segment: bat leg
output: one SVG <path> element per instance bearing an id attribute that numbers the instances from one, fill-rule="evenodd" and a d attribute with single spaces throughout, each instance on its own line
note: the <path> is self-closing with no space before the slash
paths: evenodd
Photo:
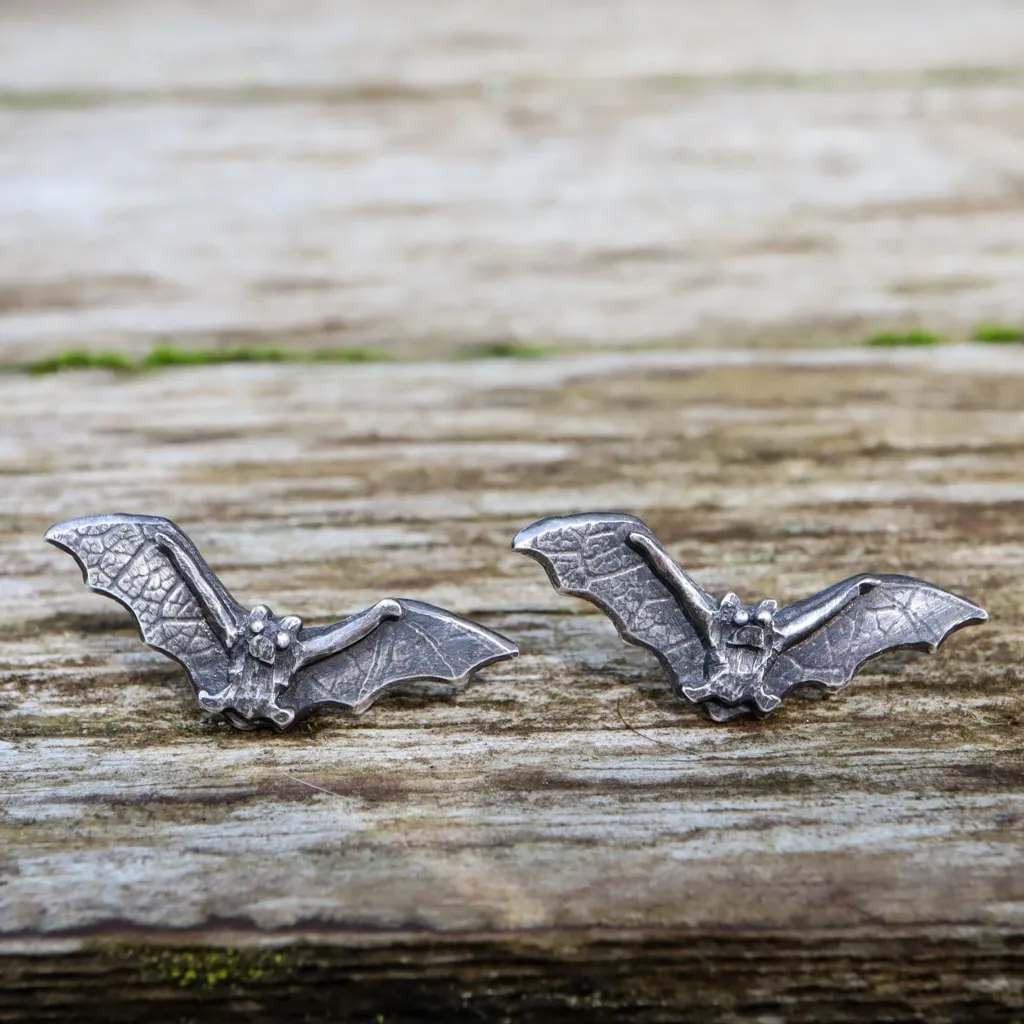
<path id="1" fill-rule="evenodd" d="M 686 699 L 696 703 L 701 702 L 713 694 L 713 687 L 709 684 L 704 686 L 694 687 L 680 687 L 677 692 Z"/>
<path id="2" fill-rule="evenodd" d="M 256 731 L 261 727 L 256 723 L 252 722 L 230 709 L 225 709 L 222 713 L 224 718 L 237 730 L 247 732 Z"/>
<path id="3" fill-rule="evenodd" d="M 235 728 L 244 731 L 253 731 L 260 728 L 260 724 L 244 716 L 231 706 L 230 698 L 222 699 L 209 694 L 205 691 L 201 691 L 198 696 L 200 706 L 205 710 L 221 714 Z M 296 716 L 294 710 L 271 705 L 263 717 L 271 722 L 278 731 L 283 731 L 292 725 Z"/>
<path id="4" fill-rule="evenodd" d="M 731 707 L 715 701 L 707 701 L 702 705 L 711 720 L 717 723 L 723 723 L 739 717 L 748 717 L 751 713 L 749 707 L 742 705 Z"/>
<path id="5" fill-rule="evenodd" d="M 219 713 L 224 712 L 230 703 L 230 696 L 222 697 L 215 695 L 211 695 L 207 690 L 200 690 L 198 693 L 198 701 L 201 707 L 205 710 Z"/>
<path id="6" fill-rule="evenodd" d="M 268 717 L 279 730 L 283 730 L 291 726 L 295 719 L 295 712 L 289 709 L 281 708 L 276 706 L 269 710 Z"/>
<path id="7" fill-rule="evenodd" d="M 759 688 L 754 695 L 754 701 L 759 711 L 765 714 L 769 713 L 779 706 L 781 702 L 781 698 L 764 690 L 763 688 Z"/>

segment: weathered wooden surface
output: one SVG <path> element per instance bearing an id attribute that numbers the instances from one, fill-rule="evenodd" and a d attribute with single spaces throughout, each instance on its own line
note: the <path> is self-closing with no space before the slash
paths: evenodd
<path id="1" fill-rule="evenodd" d="M 961 1019 L 965 1010 L 1011 1020 L 1024 1009 L 1021 736 L 1022 712 L 1024 351 L 963 347 L 933 352 L 654 353 L 508 362 L 322 368 L 262 367 L 185 370 L 123 380 L 102 375 L 0 380 L 3 548 L 2 923 L 12 1019 L 89 981 L 95 1002 L 173 995 L 178 1017 L 273 1004 L 276 983 L 293 993 L 332 977 L 336 1016 L 412 1019 L 421 999 L 457 1015 L 605 1013 L 605 1019 L 676 1020 L 683 1005 L 720 1020 L 761 1008 L 785 1019 L 855 1019 L 888 1009 L 900 1019 Z M 462 693 L 413 692 L 380 702 L 360 721 L 331 715 L 287 736 L 241 734 L 201 716 L 181 672 L 137 642 L 125 612 L 83 589 L 73 562 L 38 539 L 51 520 L 107 509 L 157 509 L 185 525 L 238 596 L 327 618 L 386 594 L 413 594 L 472 615 L 521 641 L 521 659 L 485 672 Z M 708 587 L 792 599 L 859 568 L 912 571 L 983 601 L 993 623 L 953 638 L 940 654 L 883 660 L 835 700 L 790 702 L 767 722 L 714 726 L 670 697 L 653 657 L 622 645 L 604 617 L 553 592 L 537 566 L 507 550 L 514 529 L 538 515 L 584 507 L 626 508 L 643 515 Z M 193 987 L 182 962 L 152 952 L 163 944 L 243 948 L 283 942 L 287 961 L 254 981 L 235 962 L 227 978 Z"/>
<path id="2" fill-rule="evenodd" d="M 941 328 L 968 329 L 979 320 L 1024 320 L 1020 267 L 1024 258 L 1024 8 L 1014 0 L 642 0 L 596 6 L 583 0 L 316 2 L 224 0 L 215 3 L 22 0 L 0 8 L 0 357 L 26 358 L 71 344 L 146 348 L 156 337 L 221 335 L 438 351 L 493 338 L 578 344 L 810 336 L 819 341 L 872 322 L 924 320 Z"/>
<path id="3" fill-rule="evenodd" d="M 0 5 L 0 364 L 80 345 L 145 352 L 155 341 L 377 346 L 414 359 L 388 366 L 225 366 L 130 376 L 0 377 L 0 1020 L 502 1020 L 1018 1021 L 1024 1014 L 1024 540 L 1024 349 L 973 346 L 895 353 L 835 347 L 887 322 L 917 322 L 956 335 L 981 320 L 1023 321 L 1024 7 L 1009 0 L 554 3 L 304 3 L 145 3 L 55 2 Z M 416 596 L 473 616 L 520 641 L 523 657 L 483 673 L 464 691 L 411 687 L 356 720 L 326 715 L 288 736 L 242 735 L 200 714 L 181 671 L 139 644 L 126 611 L 86 591 L 71 560 L 40 541 L 52 521 L 112 509 L 168 514 L 185 526 L 239 597 L 326 620 L 388 594 Z M 940 654 L 880 660 L 837 699 L 789 702 L 768 721 L 714 726 L 670 697 L 653 656 L 621 644 L 603 615 L 552 592 L 539 567 L 507 550 L 514 531 L 539 515 L 598 508 L 641 514 L 708 588 L 793 599 L 858 569 L 914 572 L 981 601 L 993 621 L 953 638 Z M 529 362 L 443 361 L 462 346 L 512 337 L 578 352 Z"/>

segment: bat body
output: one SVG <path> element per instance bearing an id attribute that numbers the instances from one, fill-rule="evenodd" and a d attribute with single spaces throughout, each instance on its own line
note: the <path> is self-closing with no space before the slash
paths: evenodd
<path id="1" fill-rule="evenodd" d="M 144 642 L 182 663 L 196 689 L 201 707 L 221 714 L 240 730 L 267 727 L 282 731 L 317 708 L 328 704 L 361 713 L 387 688 L 405 681 L 430 679 L 457 683 L 479 668 L 516 655 L 518 649 L 504 637 L 432 605 L 408 600 L 385 599 L 363 612 L 329 626 L 305 628 L 298 616 L 277 616 L 264 604 L 247 610 L 229 594 L 186 535 L 168 519 L 138 515 L 104 515 L 73 520 L 51 527 L 45 539 L 74 556 L 89 587 L 120 602 L 135 615 Z"/>
<path id="2" fill-rule="evenodd" d="M 557 591 L 591 601 L 609 615 L 623 639 L 656 653 L 679 696 L 704 705 L 713 720 L 723 721 L 741 714 L 765 715 L 774 710 L 789 691 L 805 685 L 837 690 L 848 682 L 864 662 L 890 649 L 909 648 L 934 651 L 949 634 L 967 625 L 987 621 L 987 613 L 973 603 L 920 580 L 900 575 L 856 575 L 808 598 L 780 609 L 772 599 L 746 606 L 734 593 L 716 601 L 674 562 L 646 526 L 636 517 L 616 514 L 583 514 L 539 520 L 516 535 L 512 548 L 540 561 Z"/>

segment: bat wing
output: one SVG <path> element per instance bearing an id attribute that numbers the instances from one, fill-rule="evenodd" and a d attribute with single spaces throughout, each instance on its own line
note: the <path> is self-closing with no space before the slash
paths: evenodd
<path id="1" fill-rule="evenodd" d="M 227 679 L 227 654 L 191 590 L 169 557 L 153 540 L 158 533 L 172 536 L 206 574 L 208 582 L 218 590 L 227 608 L 237 611 L 237 619 L 244 622 L 245 612 L 219 583 L 189 539 L 175 524 L 161 517 L 115 514 L 70 520 L 50 528 L 44 539 L 72 555 L 81 567 L 85 583 L 93 590 L 114 598 L 132 612 L 138 624 L 143 641 L 182 664 L 197 689 L 220 690 Z"/>
<path id="2" fill-rule="evenodd" d="M 704 645 L 676 601 L 639 552 L 627 543 L 630 533 L 652 534 L 643 522 L 635 517 L 618 514 L 582 514 L 542 519 L 520 532 L 513 541 L 513 548 L 537 560 L 544 568 L 553 586 L 558 592 L 588 600 L 607 614 L 624 640 L 656 653 L 677 690 L 703 678 Z"/>
<path id="3" fill-rule="evenodd" d="M 278 704 L 304 714 L 320 705 L 340 706 L 358 713 L 366 709 L 383 690 L 394 685 L 415 680 L 433 680 L 455 683 L 464 680 L 479 668 L 518 655 L 518 648 L 505 637 L 442 609 L 425 603 L 401 599 L 402 618 L 385 620 L 368 636 L 339 653 L 308 665 L 298 671 L 288 689 L 279 697 Z M 303 631 L 300 637 L 312 637 L 332 627 L 315 627 Z"/>
<path id="4" fill-rule="evenodd" d="M 764 680 L 763 689 L 780 697 L 795 686 L 815 684 L 831 689 L 842 687 L 866 661 L 890 650 L 904 648 L 934 652 L 949 635 L 966 626 L 986 621 L 987 613 L 972 602 L 919 579 L 901 575 L 879 575 L 880 585 L 862 594 L 821 628 L 802 641 L 780 654 Z M 832 586 L 812 597 L 788 606 L 777 613 L 776 624 L 781 627 L 850 584 L 855 577 Z"/>

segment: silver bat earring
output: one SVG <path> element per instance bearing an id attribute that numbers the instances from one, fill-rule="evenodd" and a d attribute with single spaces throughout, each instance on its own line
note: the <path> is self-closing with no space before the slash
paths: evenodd
<path id="1" fill-rule="evenodd" d="M 542 519 L 517 534 L 512 547 L 540 562 L 557 591 L 588 600 L 608 615 L 624 640 L 655 652 L 680 697 L 703 705 L 713 720 L 721 722 L 741 714 L 767 715 L 793 688 L 812 685 L 835 691 L 847 683 L 866 661 L 889 650 L 906 647 L 934 652 L 946 637 L 962 627 L 987 621 L 987 612 L 971 602 L 918 579 L 901 575 L 857 575 L 781 609 L 770 599 L 748 607 L 732 592 L 719 601 L 704 591 L 669 555 L 640 519 L 617 514 L 584 514 Z"/>
<path id="2" fill-rule="evenodd" d="M 51 527 L 44 539 L 74 556 L 89 588 L 118 600 L 135 615 L 144 642 L 184 665 L 204 710 L 221 713 L 234 727 L 249 731 L 263 726 L 283 731 L 319 707 L 334 706 L 360 713 L 390 686 L 412 680 L 462 681 L 479 668 L 518 655 L 517 647 L 503 636 L 427 603 L 386 598 L 367 610 L 333 625 L 305 628 L 297 616 L 276 617 L 265 604 L 246 610 L 229 594 L 184 532 L 168 519 L 138 515 L 104 515 L 73 520 Z"/>

